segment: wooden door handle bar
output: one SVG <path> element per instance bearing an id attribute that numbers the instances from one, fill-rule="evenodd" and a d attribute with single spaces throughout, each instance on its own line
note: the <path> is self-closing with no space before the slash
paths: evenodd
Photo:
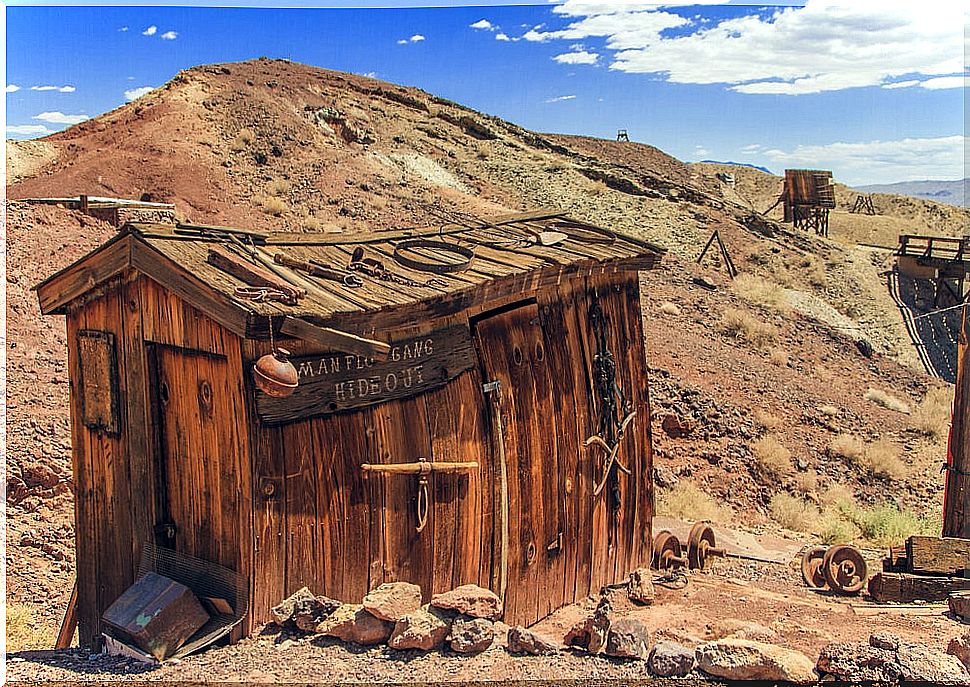
<path id="1" fill-rule="evenodd" d="M 432 472 L 458 472 L 468 470 L 474 470 L 479 468 L 479 462 L 439 462 L 419 461 L 410 463 L 386 464 L 362 464 L 361 469 L 366 472 L 378 472 L 394 474 L 426 474 Z"/>

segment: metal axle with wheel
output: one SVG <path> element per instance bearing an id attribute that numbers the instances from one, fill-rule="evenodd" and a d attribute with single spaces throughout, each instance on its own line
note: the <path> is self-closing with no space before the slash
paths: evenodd
<path id="1" fill-rule="evenodd" d="M 669 570 L 676 567 L 685 567 L 688 563 L 688 557 L 684 555 L 680 541 L 674 534 L 667 530 L 663 530 L 654 536 L 653 551 L 653 559 L 654 567 L 658 570 Z"/>

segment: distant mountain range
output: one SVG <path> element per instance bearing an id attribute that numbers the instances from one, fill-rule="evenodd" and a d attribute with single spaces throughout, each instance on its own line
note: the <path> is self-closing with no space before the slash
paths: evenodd
<path id="1" fill-rule="evenodd" d="M 765 173 L 773 175 L 773 172 L 764 167 L 746 163 L 742 163 L 731 161 L 720 161 L 708 159 L 700 161 L 703 163 L 708 163 L 717 164 L 738 166 L 751 168 Z"/>
<path id="2" fill-rule="evenodd" d="M 964 207 L 968 207 L 970 177 L 962 180 L 950 181 L 935 181 L 929 180 L 870 185 L 853 187 L 857 190 L 868 193 L 887 193 L 901 195 Z"/>

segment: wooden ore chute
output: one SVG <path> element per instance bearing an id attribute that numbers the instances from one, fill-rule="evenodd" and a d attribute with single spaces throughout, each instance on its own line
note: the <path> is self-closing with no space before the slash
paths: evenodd
<path id="1" fill-rule="evenodd" d="M 530 624 L 650 563 L 653 496 L 649 399 L 638 271 L 655 268 L 664 250 L 549 210 L 489 218 L 451 217 L 437 226 L 353 235 L 303 234 L 196 225 L 130 224 L 95 251 L 37 286 L 42 313 L 66 315 L 76 503 L 77 603 L 80 644 L 94 648 L 100 643 L 103 613 L 135 580 L 145 542 L 161 550 L 200 559 L 234 572 L 245 587 L 249 608 L 233 639 L 249 634 L 271 618 L 270 608 L 301 587 L 355 604 L 372 588 L 395 579 L 419 584 L 426 597 L 472 582 L 501 594 L 509 624 Z M 253 365 L 279 348 L 287 348 L 298 382 L 286 397 L 267 395 L 254 384 Z"/>
<path id="2" fill-rule="evenodd" d="M 785 171 L 784 187 L 781 198 L 783 205 L 785 222 L 791 222 L 795 228 L 814 231 L 817 235 L 828 236 L 829 220 L 829 211 L 836 207 L 836 203 L 831 171 L 817 170 L 789 169 Z"/>

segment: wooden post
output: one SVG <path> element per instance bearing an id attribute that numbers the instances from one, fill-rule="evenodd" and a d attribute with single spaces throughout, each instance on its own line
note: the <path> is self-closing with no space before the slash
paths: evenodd
<path id="1" fill-rule="evenodd" d="M 943 520 L 943 537 L 953 537 L 970 538 L 970 347 L 967 342 L 970 335 L 970 310 L 965 303 L 963 311 L 963 321 L 959 340 L 958 367 L 951 429 L 946 468 L 946 479 Z"/>

